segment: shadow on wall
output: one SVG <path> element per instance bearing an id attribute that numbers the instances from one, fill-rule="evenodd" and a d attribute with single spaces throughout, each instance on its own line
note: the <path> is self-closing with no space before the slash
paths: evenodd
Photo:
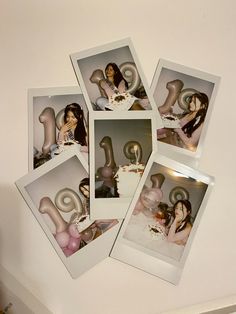
<path id="1" fill-rule="evenodd" d="M 50 313 L 40 301 L 33 295 L 12 275 L 1 265 L 8 265 L 8 269 L 17 269 L 22 268 L 23 270 L 25 252 L 22 253 L 26 245 L 30 246 L 30 237 L 25 237 L 27 242 L 24 244 L 21 239 L 20 235 L 30 233 L 27 229 L 27 225 L 23 221 L 25 215 L 23 214 L 22 209 L 34 218 L 29 208 L 22 199 L 20 194 L 14 185 L 6 185 L 0 184 L 0 191 L 1 204 L 0 213 L 1 217 L 0 222 L 0 314 L 11 302 L 12 304 L 6 312 L 10 314 L 14 313 L 21 314 L 45 314 L 49 314 Z M 8 264 L 11 260 L 11 265 Z"/>

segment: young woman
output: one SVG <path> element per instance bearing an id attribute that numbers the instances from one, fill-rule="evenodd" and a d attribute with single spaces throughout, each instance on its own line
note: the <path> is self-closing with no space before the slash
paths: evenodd
<path id="1" fill-rule="evenodd" d="M 179 200 L 174 204 L 173 208 L 174 212 L 174 219 L 171 225 L 167 236 L 167 241 L 175 243 L 179 245 L 185 245 L 186 243 L 192 228 L 192 225 L 190 221 L 191 219 L 191 203 L 187 200 Z"/>
<path id="2" fill-rule="evenodd" d="M 185 148 L 192 151 L 196 151 L 197 146 L 199 141 L 207 111 L 209 102 L 206 94 L 202 93 L 195 93 L 190 97 L 189 108 L 189 113 L 185 114 L 180 120 L 181 128 L 169 129 L 161 129 L 157 130 L 157 137 L 159 141 L 183 148 Z"/>
<path id="3" fill-rule="evenodd" d="M 197 145 L 199 141 L 201 132 L 203 127 L 203 123 L 205 119 L 209 103 L 207 95 L 203 93 L 196 93 L 191 96 L 189 107 L 190 112 L 184 116 L 181 120 L 181 124 L 182 128 L 173 129 L 175 133 L 176 132 L 185 147 L 191 150 L 196 150 Z"/>
<path id="4" fill-rule="evenodd" d="M 58 139 L 58 144 L 69 142 L 71 141 L 79 144 L 82 146 L 87 146 L 87 139 L 86 141 L 87 133 L 84 124 L 84 116 L 83 111 L 79 104 L 75 103 L 74 103 L 67 105 L 64 111 L 64 124 L 61 128 L 59 132 Z"/>
<path id="5" fill-rule="evenodd" d="M 121 95 L 125 93 L 128 88 L 128 84 L 124 77 L 123 76 L 118 66 L 114 63 L 108 63 L 105 69 L 105 71 L 106 79 L 102 79 L 99 83 L 100 86 L 104 91 L 108 99 L 108 104 L 104 103 L 99 105 L 109 109 L 109 105 L 111 106 L 112 102 L 112 99 L 114 99 L 116 95 L 117 100 L 116 104 L 120 100 L 120 105 L 121 105 L 125 108 L 122 110 L 145 110 L 141 105 L 136 97 L 133 96 L 127 93 L 127 95 Z M 125 100 L 125 96 L 129 96 L 126 101 Z M 111 107 L 111 111 L 112 110 L 114 110 L 114 107 Z M 118 104 L 117 107 L 118 109 Z M 120 94 L 120 98 L 119 97 Z"/>

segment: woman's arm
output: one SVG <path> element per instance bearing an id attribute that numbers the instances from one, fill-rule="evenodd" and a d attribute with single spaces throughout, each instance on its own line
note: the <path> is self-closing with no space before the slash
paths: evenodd
<path id="1" fill-rule="evenodd" d="M 182 141 L 187 147 L 188 148 L 192 150 L 196 150 L 196 147 L 200 138 L 201 133 L 203 125 L 202 123 L 192 134 L 191 137 L 187 137 L 187 136 L 183 131 L 181 128 L 174 129 L 174 130 L 179 136 Z"/>
<path id="2" fill-rule="evenodd" d="M 119 84 L 118 87 L 118 89 L 119 93 L 123 93 L 127 90 L 126 89 L 125 81 L 122 79 Z"/>
<path id="3" fill-rule="evenodd" d="M 170 227 L 168 234 L 167 239 L 169 242 L 173 242 L 178 244 L 178 242 L 185 241 L 188 237 L 190 233 L 191 229 L 191 225 L 189 224 L 188 223 L 184 230 L 181 231 L 176 233 L 177 226 L 177 222 L 176 219 L 175 219 Z"/>
<path id="4" fill-rule="evenodd" d="M 114 94 L 114 91 L 109 85 L 105 79 L 101 79 L 103 80 L 100 80 L 99 84 L 100 86 L 105 92 L 107 96 L 107 98 L 108 98 Z"/>

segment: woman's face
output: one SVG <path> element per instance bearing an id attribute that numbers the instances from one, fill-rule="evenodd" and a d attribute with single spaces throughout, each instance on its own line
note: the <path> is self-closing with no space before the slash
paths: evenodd
<path id="1" fill-rule="evenodd" d="M 112 66 L 110 65 L 106 68 L 105 73 L 107 77 L 107 78 L 112 77 L 114 77 L 115 73 L 115 72 Z"/>
<path id="2" fill-rule="evenodd" d="M 191 112 L 198 111 L 200 109 L 201 105 L 201 103 L 199 99 L 195 96 L 194 95 L 191 99 L 189 106 L 189 108 Z"/>
<path id="3" fill-rule="evenodd" d="M 70 122 L 72 125 L 72 126 L 76 126 L 78 121 L 73 112 L 72 111 L 68 111 L 66 118 L 66 122 Z"/>
<path id="4" fill-rule="evenodd" d="M 183 203 L 179 202 L 178 202 L 175 207 L 175 217 L 179 220 L 177 221 L 182 221 L 186 218 L 189 213 L 187 210 L 186 206 Z"/>

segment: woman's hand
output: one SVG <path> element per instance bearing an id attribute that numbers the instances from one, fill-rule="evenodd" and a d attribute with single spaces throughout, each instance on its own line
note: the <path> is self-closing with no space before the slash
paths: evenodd
<path id="1" fill-rule="evenodd" d="M 71 129 L 73 125 L 72 122 L 68 122 L 66 123 L 61 127 L 60 132 L 62 132 L 64 134 Z"/>

